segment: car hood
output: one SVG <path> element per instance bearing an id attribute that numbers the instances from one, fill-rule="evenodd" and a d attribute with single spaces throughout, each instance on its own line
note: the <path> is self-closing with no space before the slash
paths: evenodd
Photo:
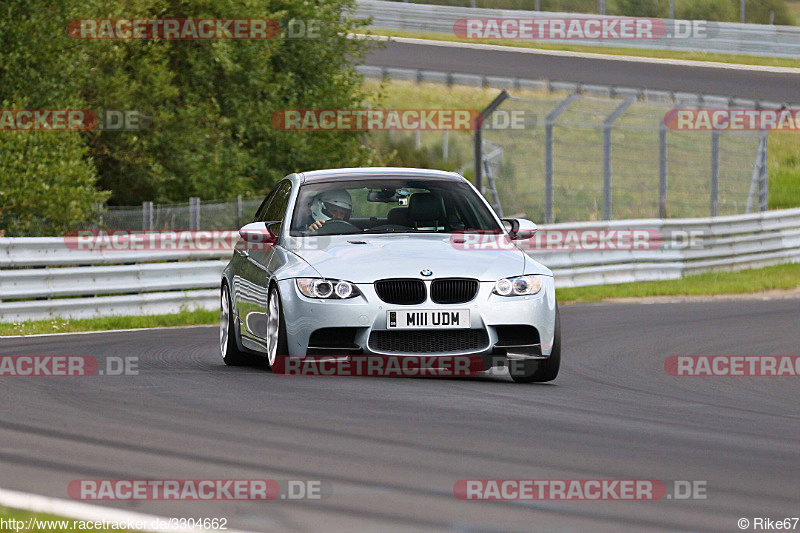
<path id="1" fill-rule="evenodd" d="M 288 239 L 285 244 L 287 248 L 301 257 L 324 277 L 347 280 L 356 283 L 371 283 L 377 279 L 401 277 L 420 278 L 422 269 L 432 271 L 431 279 L 446 277 L 464 277 L 475 278 L 481 281 L 495 281 L 499 279 L 524 274 L 527 265 L 529 272 L 534 267 L 534 272 L 551 275 L 550 271 L 528 258 L 518 249 L 481 250 L 467 249 L 450 239 L 459 239 L 448 234 L 413 234 L 367 235 L 351 235 L 298 238 Z"/>

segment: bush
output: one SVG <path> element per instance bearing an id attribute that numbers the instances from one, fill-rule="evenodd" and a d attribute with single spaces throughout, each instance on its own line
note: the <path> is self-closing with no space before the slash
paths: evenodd
<path id="1" fill-rule="evenodd" d="M 364 24 L 352 17 L 355 0 L 228 0 L 130 0 L 122 3 L 99 0 L 12 0 L 0 9 L 0 100 L 19 101 L 24 97 L 29 109 L 80 109 L 140 111 L 151 123 L 145 130 L 128 132 L 94 130 L 79 134 L 61 132 L 51 137 L 23 132 L 2 141 L 6 153 L 0 171 L 7 180 L 22 180 L 20 188 L 4 189 L 3 209 L 8 217 L 10 206 L 27 205 L 27 199 L 18 197 L 29 183 L 37 191 L 40 184 L 55 184 L 60 173 L 85 187 L 86 198 L 105 198 L 94 185 L 113 191 L 109 203 L 121 205 L 139 204 L 143 201 L 184 202 L 191 196 L 212 199 L 265 191 L 284 175 L 297 171 L 343 165 L 357 166 L 373 162 L 375 155 L 363 147 L 359 132 L 282 132 L 273 127 L 269 119 L 275 111 L 289 108 L 357 108 L 364 98 L 361 79 L 354 67 L 370 45 L 367 41 L 346 38 L 348 33 L 360 31 Z M 71 38 L 66 32 L 68 20 L 83 18 L 258 18 L 320 20 L 321 38 L 254 40 L 83 40 Z M 60 167 L 55 159 L 38 166 L 21 164 L 33 155 L 44 157 L 45 146 L 64 161 Z"/>
<path id="2" fill-rule="evenodd" d="M 669 6 L 668 2 L 656 0 L 617 0 L 615 5 L 610 5 L 608 10 L 610 14 L 635 17 L 643 17 L 664 18 L 669 16 Z"/>
<path id="3" fill-rule="evenodd" d="M 6 237 L 59 235 L 76 228 L 92 223 L 98 214 L 94 206 L 108 199 L 108 193 L 95 190 L 96 176 L 95 168 L 87 157 L 88 150 L 78 132 L 21 132 L 0 132 L 0 230 Z M 10 109 L 21 108 L 4 102 L 3 108 Z"/>
<path id="4" fill-rule="evenodd" d="M 738 21 L 738 7 L 734 6 L 734 0 L 677 0 L 675 6 L 675 15 L 677 19 L 690 20 L 707 20 L 731 22 Z"/>

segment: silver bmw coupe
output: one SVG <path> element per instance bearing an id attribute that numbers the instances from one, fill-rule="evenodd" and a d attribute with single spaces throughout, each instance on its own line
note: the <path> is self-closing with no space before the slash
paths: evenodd
<path id="1" fill-rule="evenodd" d="M 524 219 L 499 219 L 482 195 L 462 176 L 450 172 L 405 168 L 345 168 L 291 174 L 277 184 L 258 209 L 252 222 L 240 228 L 241 239 L 221 279 L 220 349 L 226 365 L 242 364 L 252 355 L 266 357 L 272 368 L 279 357 L 327 356 L 342 358 L 359 355 L 429 359 L 466 355 L 481 358 L 485 370 L 506 365 L 515 382 L 551 382 L 558 374 L 561 354 L 559 316 L 552 272 L 519 249 L 514 241 L 535 231 L 536 225 Z"/>

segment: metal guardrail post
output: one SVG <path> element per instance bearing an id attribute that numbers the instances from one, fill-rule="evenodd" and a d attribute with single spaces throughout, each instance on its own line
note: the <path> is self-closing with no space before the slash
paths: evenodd
<path id="1" fill-rule="evenodd" d="M 554 182 L 553 178 L 554 174 L 554 125 L 558 118 L 579 95 L 577 93 L 573 93 L 559 103 L 556 108 L 547 115 L 545 126 L 545 223 L 550 224 L 554 222 Z"/>
<path id="2" fill-rule="evenodd" d="M 667 208 L 668 180 L 667 176 L 668 170 L 668 157 L 667 128 L 665 122 L 661 121 L 659 127 L 659 218 L 667 218 Z"/>
<path id="3" fill-rule="evenodd" d="M 634 97 L 629 97 L 621 104 L 604 120 L 603 127 L 603 220 L 610 220 L 612 216 L 612 150 L 611 135 L 614 122 L 625 113 L 630 106 L 634 101 Z"/>
<path id="4" fill-rule="evenodd" d="M 473 146 L 474 160 L 474 184 L 478 191 L 483 193 L 483 185 L 482 180 L 483 168 L 483 126 L 486 120 L 504 101 L 510 97 L 509 93 L 504 89 L 481 113 L 476 119 L 474 126 L 474 142 Z"/>
<path id="5" fill-rule="evenodd" d="M 710 216 L 715 217 L 718 213 L 719 191 L 719 152 L 720 132 L 715 130 L 711 135 L 711 179 L 710 202 Z"/>

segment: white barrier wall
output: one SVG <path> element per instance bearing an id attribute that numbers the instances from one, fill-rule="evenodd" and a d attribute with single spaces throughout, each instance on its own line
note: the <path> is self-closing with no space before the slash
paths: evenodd
<path id="1" fill-rule="evenodd" d="M 78 250 L 66 244 L 64 238 L 0 238 L 0 322 L 61 317 L 83 318 L 110 315 L 138 315 L 177 312 L 182 306 L 217 309 L 221 274 L 233 251 L 102 251 Z M 746 215 L 710 218 L 622 220 L 559 224 L 540 227 L 540 232 L 596 231 L 647 230 L 653 235 L 662 235 L 666 240 L 653 249 L 529 250 L 530 255 L 554 271 L 557 288 L 680 278 L 685 275 L 716 269 L 735 270 L 800 261 L 800 212 L 799 208 Z"/>

